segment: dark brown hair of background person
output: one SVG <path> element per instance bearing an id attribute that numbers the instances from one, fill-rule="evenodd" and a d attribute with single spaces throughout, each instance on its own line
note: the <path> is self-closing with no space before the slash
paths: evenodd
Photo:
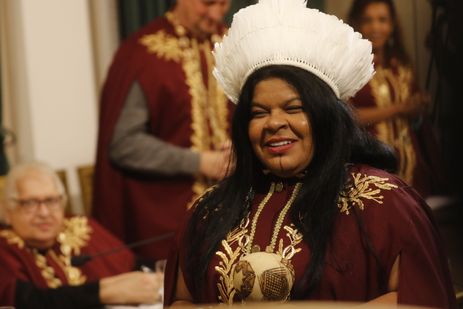
<path id="1" fill-rule="evenodd" d="M 393 32 L 390 39 L 385 47 L 385 52 L 384 67 L 390 67 L 392 58 L 398 60 L 402 65 L 410 65 L 410 59 L 404 47 L 400 24 L 397 17 L 397 12 L 392 0 L 354 0 L 348 15 L 348 22 L 356 31 L 360 32 L 359 28 L 362 22 L 362 16 L 364 13 L 365 9 L 369 4 L 376 3 L 383 3 L 387 5 L 392 19 L 393 28 Z"/>

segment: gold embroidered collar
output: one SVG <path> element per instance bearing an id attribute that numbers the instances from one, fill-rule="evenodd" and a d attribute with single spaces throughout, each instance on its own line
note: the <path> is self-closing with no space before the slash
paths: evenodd
<path id="1" fill-rule="evenodd" d="M 61 286 L 62 282 L 56 275 L 54 270 L 47 262 L 46 255 L 49 255 L 61 268 L 65 275 L 69 285 L 78 285 L 86 282 L 86 277 L 81 272 L 81 270 L 71 265 L 71 256 L 80 254 L 82 248 L 88 244 L 92 230 L 88 223 L 87 217 L 74 217 L 73 218 L 65 219 L 63 231 L 57 236 L 57 243 L 59 246 L 59 252 L 58 254 L 52 249 L 47 250 L 44 254 L 33 248 L 28 248 L 25 244 L 24 240 L 18 236 L 15 232 L 9 229 L 0 231 L 0 237 L 5 238 L 8 244 L 14 245 L 21 249 L 25 249 L 32 253 L 37 267 L 41 270 L 41 274 L 47 283 L 48 287 L 53 288 Z"/>

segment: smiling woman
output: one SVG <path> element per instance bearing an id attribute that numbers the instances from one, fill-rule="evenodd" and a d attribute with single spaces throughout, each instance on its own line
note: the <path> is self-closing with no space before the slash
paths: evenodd
<path id="1" fill-rule="evenodd" d="M 441 194 L 446 191 L 445 179 L 440 160 L 439 145 L 435 136 L 436 129 L 431 123 L 431 118 L 428 112 L 431 101 L 430 95 L 417 87 L 418 83 L 408 55 L 405 50 L 396 8 L 392 0 L 354 0 L 349 15 L 350 22 L 362 35 L 372 43 L 376 73 L 366 86 L 360 90 L 351 102 L 355 109 L 355 113 L 359 123 L 383 142 L 393 147 L 399 162 L 398 176 L 414 187 L 424 197 Z"/>
<path id="2" fill-rule="evenodd" d="M 214 74 L 228 96 L 236 105 L 232 125 L 232 138 L 235 167 L 230 176 L 211 188 L 198 199 L 180 230 L 175 252 L 169 260 L 166 272 L 165 298 L 168 305 L 191 303 L 247 303 L 257 301 L 323 300 L 418 305 L 434 307 L 455 307 L 455 302 L 445 257 L 440 247 L 439 236 L 427 206 L 412 188 L 388 172 L 394 170 L 396 162 L 391 150 L 359 128 L 346 101 L 368 82 L 373 74 L 372 44 L 337 18 L 307 8 L 303 0 L 260 0 L 258 4 L 246 8 L 235 14 L 231 28 L 214 50 L 216 63 Z"/>
<path id="3" fill-rule="evenodd" d="M 313 152 L 312 138 L 310 126 L 307 115 L 304 112 L 300 95 L 285 80 L 274 78 L 271 78 L 260 81 L 256 86 L 254 92 L 251 110 L 251 120 L 249 123 L 249 138 L 254 151 L 259 159 L 272 173 L 281 177 L 290 177 L 302 172 L 309 165 Z"/>

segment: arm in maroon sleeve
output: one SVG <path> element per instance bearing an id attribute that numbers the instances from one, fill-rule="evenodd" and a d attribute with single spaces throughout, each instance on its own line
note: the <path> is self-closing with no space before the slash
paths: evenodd
<path id="1" fill-rule="evenodd" d="M 398 302 L 404 304 L 409 304 L 440 308 L 456 308 L 456 303 L 455 296 L 448 268 L 448 264 L 440 235 L 430 209 L 417 193 L 408 186 L 397 191 L 397 195 L 403 203 L 397 205 L 404 210 L 401 213 L 406 215 L 406 221 L 399 217 L 397 221 L 397 227 L 402 236 L 403 241 L 400 252 L 400 268 L 398 294 Z M 412 199 L 414 203 L 408 201 Z"/>

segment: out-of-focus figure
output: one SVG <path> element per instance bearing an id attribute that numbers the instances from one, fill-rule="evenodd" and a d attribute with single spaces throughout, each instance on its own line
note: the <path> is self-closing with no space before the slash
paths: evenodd
<path id="1" fill-rule="evenodd" d="M 85 217 L 64 217 L 64 210 L 67 198 L 61 180 L 48 166 L 38 163 L 29 163 L 14 167 L 7 176 L 5 187 L 5 194 L 0 209 L 0 305 L 12 305 L 19 309 L 38 308 L 58 309 L 65 308 L 98 308 L 108 304 L 150 304 L 160 301 L 159 289 L 162 285 L 162 275 L 154 273 L 132 272 L 134 265 L 134 255 L 127 249 L 122 249 L 109 255 L 95 257 L 82 266 L 73 266 L 72 259 L 82 255 L 90 256 L 123 246 L 121 242 L 92 220 Z"/>
<path id="2" fill-rule="evenodd" d="M 426 111 L 430 101 L 430 96 L 418 89 L 410 61 L 403 44 L 400 26 L 394 5 L 392 0 L 355 0 L 350 10 L 349 17 L 351 25 L 372 43 L 376 73 L 371 80 L 351 101 L 355 108 L 358 121 L 381 140 L 395 149 L 399 162 L 398 175 L 408 183 L 416 188 L 424 197 L 437 193 L 442 182 L 442 171 L 437 169 L 439 158 L 435 135 L 427 119 Z"/>
<path id="3" fill-rule="evenodd" d="M 196 197 L 215 181 L 222 178 L 227 170 L 230 153 L 228 138 L 229 103 L 212 76 L 213 58 L 211 52 L 214 42 L 218 41 L 225 30 L 222 20 L 230 5 L 230 0 L 178 0 L 171 10 L 133 35 L 120 46 L 109 71 L 102 95 L 97 160 L 96 159 L 93 211 L 94 217 L 123 241 L 132 242 L 175 231 L 179 221 Z M 137 248 L 137 253 L 145 258 L 159 260 L 166 258 L 171 238 L 156 244 Z"/>

